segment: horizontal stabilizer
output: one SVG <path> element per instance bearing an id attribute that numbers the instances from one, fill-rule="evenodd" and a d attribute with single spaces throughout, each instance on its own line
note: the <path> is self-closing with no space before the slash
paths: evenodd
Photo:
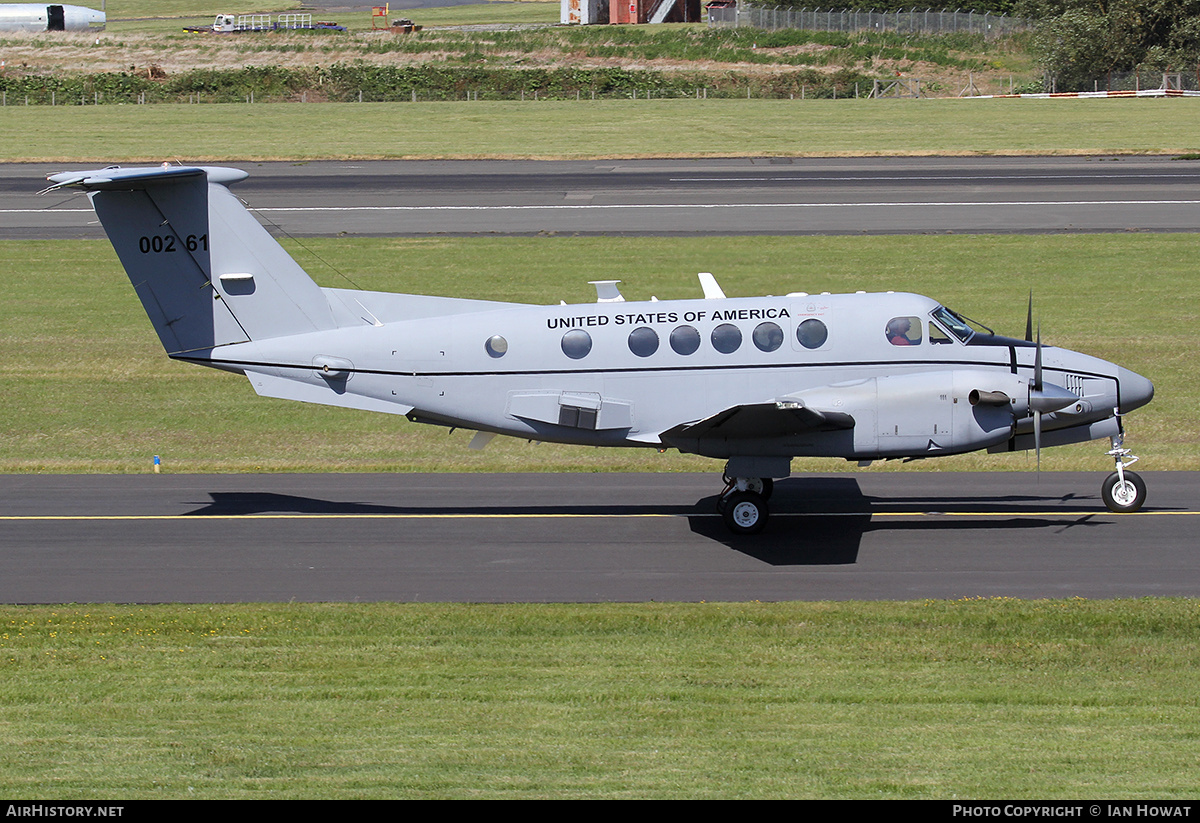
<path id="1" fill-rule="evenodd" d="M 99 170 L 59 173 L 48 177 L 54 184 L 39 193 L 45 193 L 67 187 L 78 188 L 88 191 L 133 191 L 194 178 L 207 177 L 209 182 L 227 185 L 247 178 L 249 173 L 236 169 L 213 167 L 194 167 L 168 166 L 123 169 L 116 166 Z"/>
<path id="2" fill-rule="evenodd" d="M 362 395 L 337 390 L 324 381 L 314 383 L 312 379 L 291 379 L 246 369 L 246 375 L 257 394 L 261 396 L 355 409 L 404 415 L 412 411 L 413 407 L 398 403 L 394 403 Z"/>

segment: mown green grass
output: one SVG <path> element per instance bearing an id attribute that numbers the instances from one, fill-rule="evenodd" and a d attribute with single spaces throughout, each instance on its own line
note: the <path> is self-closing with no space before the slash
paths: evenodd
<path id="1" fill-rule="evenodd" d="M 168 18 L 188 15 L 214 17 L 218 13 L 229 13 L 244 14 L 285 11 L 298 7 L 301 3 L 275 0 L 266 4 L 243 4 L 234 12 L 228 4 L 205 2 L 201 0 L 105 0 L 105 13 L 108 21 L 120 21 L 142 18 Z"/>
<path id="2" fill-rule="evenodd" d="M 1130 234 L 1126 235 L 833 237 L 312 239 L 288 248 L 322 285 L 542 303 L 594 301 L 590 280 L 619 279 L 629 301 L 700 296 L 695 271 L 713 271 L 731 297 L 804 291 L 906 290 L 927 294 L 1005 334 L 1023 335 L 1028 294 L 1033 289 L 1044 341 L 1121 363 L 1153 379 L 1158 393 L 1152 405 L 1128 417 L 1129 439 L 1147 469 L 1200 469 L 1200 382 L 1191 363 L 1198 308 L 1179 294 L 1200 256 L 1200 234 Z M 259 398 L 242 377 L 168 361 L 107 241 L 0 242 L 6 299 L 0 307 L 0 344 L 7 355 L 0 367 L 0 471 L 147 472 L 156 453 L 170 472 L 247 471 L 716 471 L 718 462 L 647 450 L 601 450 L 498 438 L 484 452 L 465 449 L 471 434 L 412 424 L 399 417 Z M 1032 457 L 1015 454 L 962 456 L 904 465 L 905 469 L 1029 469 Z M 1042 469 L 1087 470 L 1103 468 L 1105 444 L 1082 444 L 1043 452 Z M 797 460 L 796 471 L 853 468 L 844 462 Z"/>
<path id="3" fill-rule="evenodd" d="M 250 14 L 311 13 L 314 20 L 330 20 L 353 31 L 371 30 L 373 20 L 371 8 L 351 10 L 336 7 L 332 10 L 309 3 L 278 1 L 257 5 L 245 5 L 235 10 L 228 5 L 213 5 L 201 0 L 115 0 L 107 5 L 107 33 L 113 35 L 140 33 L 175 34 L 184 26 L 209 25 L 218 13 Z M 390 18 L 417 18 L 416 22 L 429 26 L 453 26 L 491 24 L 525 25 L 558 23 L 560 17 L 559 4 L 550 0 L 526 0 L 515 2 L 483 2 L 466 5 L 410 9 L 393 9 Z"/>
<path id="4" fill-rule="evenodd" d="M 106 4 L 107 33 L 119 35 L 133 31 L 176 32 L 184 22 L 199 21 L 209 25 L 218 13 L 251 14 L 312 13 L 314 20 L 333 20 L 352 29 L 370 29 L 372 24 L 371 9 L 349 11 L 334 4 L 335 12 L 319 4 L 275 0 L 261 4 L 242 4 L 235 8 L 226 3 L 211 3 L 204 0 L 109 0 Z M 559 4 L 550 0 L 519 0 L 515 2 L 482 2 L 461 6 L 449 6 L 407 10 L 393 9 L 391 18 L 420 16 L 420 22 L 430 25 L 514 24 L 557 23 L 559 19 Z"/>
<path id="5" fill-rule="evenodd" d="M 1200 133 L 1194 128 L 1200 99 L 1160 100 L 685 100 L 300 104 L 8 107 L 0 121 L 0 161 L 97 162 L 371 158 L 555 158 L 673 156 L 1180 153 L 1200 149 Z"/>
<path id="6" fill-rule="evenodd" d="M 903 603 L 542 605 L 329 605 L 0 607 L 0 797 L 21 799 L 248 798 L 952 798 L 963 799 L 1196 798 L 1194 772 L 1200 724 L 1195 685 L 1200 665 L 1195 639 L 1200 612 L 1196 600 L 1030 601 L 970 600 Z"/>

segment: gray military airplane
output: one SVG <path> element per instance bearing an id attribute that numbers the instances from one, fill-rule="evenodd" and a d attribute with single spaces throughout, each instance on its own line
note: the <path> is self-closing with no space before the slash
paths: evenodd
<path id="1" fill-rule="evenodd" d="M 765 526 L 773 480 L 788 477 L 793 456 L 825 456 L 857 461 L 924 458 L 986 449 L 993 453 L 1110 438 L 1115 470 L 1102 485 L 1102 498 L 1112 511 L 1135 511 L 1145 502 L 1145 483 L 1127 467 L 1138 459 L 1123 447 L 1122 415 L 1148 403 L 1154 394 L 1150 380 L 1092 356 L 1042 344 L 1028 321 L 1024 340 L 1004 337 L 925 296 L 905 293 L 792 294 L 728 299 L 710 274 L 700 274 L 703 299 L 625 303 L 614 281 L 598 281 L 596 304 L 535 305 L 318 287 L 227 188 L 249 175 L 229 167 L 163 167 L 76 171 L 51 175 L 48 191 L 68 187 L 86 191 L 169 357 L 246 375 L 259 395 L 405 415 L 413 421 L 474 430 L 477 448 L 496 434 L 576 445 L 668 448 L 725 460 L 725 484 L 717 506 L 734 533 L 755 533 Z"/>

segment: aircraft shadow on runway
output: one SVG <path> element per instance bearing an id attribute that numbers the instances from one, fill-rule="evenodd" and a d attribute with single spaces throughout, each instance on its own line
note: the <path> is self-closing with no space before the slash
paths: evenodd
<path id="1" fill-rule="evenodd" d="M 863 535 L 872 532 L 962 532 L 964 545 L 978 544 L 981 533 L 992 531 L 1036 532 L 1040 530 L 1103 526 L 1107 521 L 1096 516 L 1097 500 L 1032 494 L 996 497 L 946 496 L 874 497 L 864 494 L 854 477 L 789 478 L 775 483 L 771 519 L 763 533 L 746 537 L 729 533 L 716 509 L 716 495 L 703 497 L 692 506 L 640 504 L 464 505 L 386 505 L 327 500 L 269 492 L 210 492 L 212 501 L 188 513 L 196 517 L 220 517 L 282 514 L 352 516 L 427 515 L 571 515 L 586 516 L 675 515 L 686 517 L 693 534 L 719 543 L 771 566 L 856 564 Z M 946 515 L 979 512 L 970 518 Z M 905 513 L 903 517 L 880 516 Z"/>
<path id="2" fill-rule="evenodd" d="M 771 520 L 760 535 L 736 536 L 728 531 L 719 517 L 690 517 L 692 531 L 770 565 L 847 565 L 856 563 L 863 535 L 872 532 L 963 532 L 963 544 L 977 543 L 979 532 L 1002 530 L 1032 531 L 1102 525 L 1104 521 L 1095 519 L 1097 501 L 1037 495 L 1012 495 L 1000 497 L 942 496 L 874 497 L 864 494 L 855 478 L 793 478 L 777 482 L 771 501 Z M 879 518 L 880 514 L 917 512 L 916 518 Z M 715 509 L 716 496 L 699 502 L 699 508 Z M 970 518 L 944 516 L 968 512 L 987 512 Z M 1030 516 L 1030 512 L 1045 511 L 1045 517 Z"/>

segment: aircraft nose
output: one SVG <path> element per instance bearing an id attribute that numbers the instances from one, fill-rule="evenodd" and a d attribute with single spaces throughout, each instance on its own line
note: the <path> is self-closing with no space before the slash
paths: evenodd
<path id="1" fill-rule="evenodd" d="M 1154 396 L 1154 387 L 1147 378 L 1119 366 L 1118 371 L 1119 395 L 1119 410 L 1123 414 L 1148 404 Z"/>

